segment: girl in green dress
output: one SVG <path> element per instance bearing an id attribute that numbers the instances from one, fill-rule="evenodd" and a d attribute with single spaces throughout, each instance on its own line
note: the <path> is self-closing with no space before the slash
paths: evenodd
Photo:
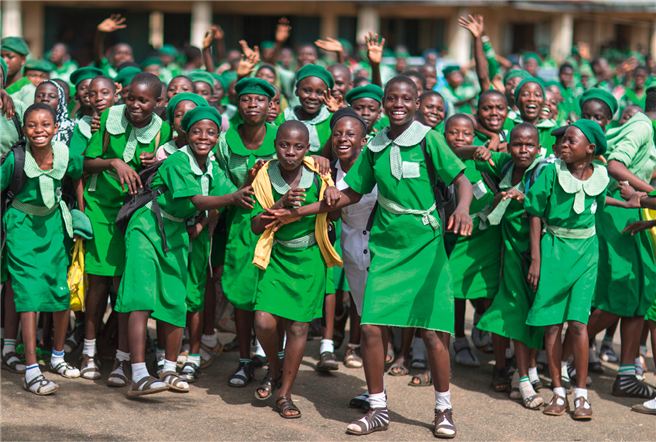
<path id="1" fill-rule="evenodd" d="M 444 123 L 446 111 L 446 106 L 443 98 L 437 91 L 429 90 L 419 96 L 420 106 L 419 110 L 423 116 L 424 124 L 444 135 L 445 130 Z"/>
<path id="2" fill-rule="evenodd" d="M 190 386 L 176 373 L 176 362 L 186 321 L 186 293 L 189 252 L 189 237 L 184 220 L 195 216 L 195 212 L 216 209 L 232 204 L 248 207 L 252 206 L 251 191 L 245 188 L 238 191 L 208 157 L 220 134 L 221 117 L 213 107 L 198 106 L 185 114 L 181 127 L 187 135 L 189 144 L 170 156 L 162 164 L 152 182 L 152 190 L 167 185 L 167 190 L 157 197 L 166 240 L 162 235 L 152 202 L 132 214 L 125 236 L 126 252 L 126 264 L 118 294 L 116 311 L 129 314 L 129 344 L 132 362 L 132 383 L 128 391 L 128 396 L 137 396 L 159 392 L 170 388 L 177 391 L 188 391 Z M 145 364 L 145 349 L 148 320 L 150 316 L 165 323 L 166 345 L 166 357 L 160 380 L 150 377 Z"/>
<path id="3" fill-rule="evenodd" d="M 362 314 L 362 351 L 371 409 L 367 415 L 349 425 L 346 432 L 357 435 L 386 430 L 389 424 L 383 381 L 386 350 L 383 337 L 387 326 L 420 328 L 427 350 L 436 397 L 434 436 L 452 439 L 457 432 L 453 422 L 449 386 L 450 370 L 448 346 L 449 335 L 453 332 L 454 322 L 452 277 L 441 234 L 442 227 L 464 236 L 470 235 L 473 227 L 468 212 L 472 197 L 472 187 L 464 174 L 465 166 L 448 147 L 441 135 L 412 120 L 419 105 L 416 84 L 407 76 L 398 76 L 387 82 L 383 104 L 391 125 L 374 136 L 345 179 L 350 188 L 342 192 L 339 201 L 332 205 L 327 202 L 275 212 L 283 223 L 295 217 L 336 210 L 359 201 L 363 194 L 369 193 L 378 185 L 378 209 L 374 219 L 369 242 L 372 257 L 369 276 L 366 284 Z M 440 226 L 430 176 L 439 175 L 446 184 L 454 183 L 458 190 L 459 204 L 446 226 Z M 432 160 L 433 169 L 429 171 L 422 148 L 425 142 L 426 156 Z"/>
<path id="4" fill-rule="evenodd" d="M 54 334 L 53 352 L 50 363 L 53 372 L 69 378 L 78 378 L 81 372 L 64 361 L 64 345 L 69 318 L 70 296 L 67 280 L 67 267 L 68 261 L 64 244 L 65 235 L 73 237 L 73 224 L 71 215 L 61 197 L 62 178 L 66 175 L 78 181 L 82 175 L 82 157 L 70 154 L 67 145 L 52 140 L 58 129 L 54 112 L 48 105 L 38 103 L 29 107 L 25 112 L 23 129 L 26 139 L 24 173 L 26 177 L 25 184 L 15 197 L 3 217 L 7 232 L 6 253 L 9 278 L 6 284 L 13 289 L 16 311 L 20 313 L 26 362 L 24 388 L 33 393 L 43 395 L 54 393 L 58 388 L 57 384 L 48 380 L 41 374 L 36 356 L 36 330 L 37 312 L 53 312 Z M 12 151 L 2 162 L 0 174 L 1 180 L 0 187 L 3 191 L 10 186 L 14 172 L 14 155 Z M 77 186 L 79 195 L 81 200 L 81 187 Z"/>
<path id="5" fill-rule="evenodd" d="M 545 99 L 545 91 L 540 80 L 532 77 L 523 80 L 516 88 L 514 94 L 514 99 L 519 111 L 519 118 L 514 123 L 527 122 L 534 125 L 538 129 L 540 136 L 539 142 L 541 147 L 539 156 L 546 158 L 552 154 L 552 146 L 556 140 L 550 133 L 555 127 L 555 123 L 550 120 L 540 120 L 540 113 L 544 105 Z"/>
<path id="6" fill-rule="evenodd" d="M 221 134 L 216 152 L 217 162 L 228 178 L 237 187 L 250 186 L 255 173 L 266 161 L 276 158 L 274 143 L 277 127 L 266 122 L 270 101 L 275 95 L 275 89 L 265 79 L 245 78 L 237 82 L 236 89 L 239 97 L 238 110 L 242 123 Z M 251 210 L 233 206 L 227 212 L 227 239 L 225 247 L 225 260 L 222 278 L 222 285 L 225 296 L 235 308 L 235 319 L 240 356 L 238 368 L 228 381 L 228 386 L 241 388 L 247 385 L 254 379 L 254 368 L 250 352 L 254 314 L 255 296 L 257 288 L 255 284 L 245 284 L 244 281 L 257 281 L 258 269 L 251 264 L 259 236 L 254 234 L 251 229 Z"/>
<path id="7" fill-rule="evenodd" d="M 377 131 L 375 127 L 382 115 L 382 107 L 383 89 L 379 86 L 372 83 L 367 85 L 353 88 L 345 96 L 346 101 L 353 109 L 367 124 L 367 141 L 371 140 Z"/>
<path id="8" fill-rule="evenodd" d="M 115 83 L 109 78 L 102 75 L 99 75 L 90 80 L 88 87 L 88 94 L 90 106 L 92 107 L 92 116 L 85 115 L 79 120 L 77 125 L 74 130 L 69 147 L 76 154 L 84 155 L 91 139 L 93 133 L 97 131 L 98 127 L 94 127 L 94 121 L 97 126 L 100 121 L 100 115 L 107 109 L 115 104 L 117 96 Z"/>
<path id="9" fill-rule="evenodd" d="M 116 227 L 115 219 L 127 193 L 134 194 L 141 185 L 138 172 L 155 161 L 154 153 L 159 143 L 169 140 L 170 129 L 153 111 L 161 101 L 161 81 L 153 74 L 141 73 L 135 75 L 128 89 L 127 104 L 112 106 L 101 114 L 99 130 L 93 134 L 85 152 L 84 169 L 92 174 L 87 182 L 84 193 L 85 203 L 84 212 L 90 217 L 95 239 L 86 242 L 85 264 L 89 279 L 89 289 L 86 300 L 85 329 L 85 345 L 87 350 L 83 352 L 81 367 L 90 371 L 89 377 L 98 379 L 98 364 L 91 355 L 96 355 L 96 337 L 102 316 L 106 308 L 110 283 L 117 291 L 125 266 L 125 248 L 124 237 Z M 129 350 L 127 338 L 127 315 L 119 315 L 119 341 L 116 362 L 108 381 L 109 386 L 126 386 L 128 381 L 126 373 Z"/>

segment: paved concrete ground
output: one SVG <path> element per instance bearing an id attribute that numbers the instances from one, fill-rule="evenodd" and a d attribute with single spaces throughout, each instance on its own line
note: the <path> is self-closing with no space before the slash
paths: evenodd
<path id="1" fill-rule="evenodd" d="M 238 353 L 223 353 L 204 373 L 188 394 L 167 392 L 139 399 L 127 399 L 123 389 L 107 388 L 104 383 L 111 368 L 108 362 L 103 367 L 102 381 L 70 380 L 48 374 L 61 385 L 57 394 L 47 397 L 38 397 L 22 389 L 23 376 L 1 371 L 1 440 L 339 440 L 356 440 L 345 433 L 346 425 L 363 414 L 347 407 L 351 397 L 366 390 L 363 371 L 345 368 L 341 363 L 339 371 L 326 375 L 314 372 L 320 341 L 316 339 L 308 343 L 306 355 L 293 391 L 295 401 L 303 413 L 302 419 L 284 420 L 273 411 L 274 402 L 258 402 L 254 398 L 255 383 L 243 389 L 229 388 L 226 382 L 238 363 Z M 493 392 L 489 387 L 492 371 L 492 356 L 475 351 L 483 364 L 478 370 L 453 365 L 451 389 L 459 440 L 571 440 L 575 441 L 620 440 L 643 441 L 656 439 L 656 416 L 643 415 L 630 411 L 630 406 L 641 401 L 613 397 L 610 393 L 618 365 L 607 365 L 607 374 L 594 376 L 589 396 L 596 417 L 590 422 L 576 422 L 570 416 L 548 417 L 539 412 L 527 410 L 518 402 L 510 400 L 507 395 Z M 366 440 L 433 440 L 431 422 L 433 418 L 434 396 L 432 388 L 412 388 L 407 386 L 410 376 L 395 377 L 387 376 L 391 424 L 388 432 L 371 434 Z M 656 385 L 653 360 L 649 357 L 650 371 L 645 380 Z M 546 389 L 540 392 L 547 402 L 552 392 Z M 259 381 L 266 373 L 260 369 L 255 373 Z M 233 335 L 222 335 L 222 342 L 229 342 Z M 344 351 L 342 347 L 336 354 L 343 359 Z"/>

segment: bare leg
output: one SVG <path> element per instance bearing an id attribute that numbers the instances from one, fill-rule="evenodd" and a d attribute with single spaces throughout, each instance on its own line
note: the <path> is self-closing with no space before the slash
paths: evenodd
<path id="1" fill-rule="evenodd" d="M 119 326 L 118 337 L 118 349 L 126 353 L 131 353 L 132 341 L 129 337 L 129 332 L 128 330 L 131 313 L 118 313 L 118 322 Z M 145 346 L 147 330 L 147 320 L 150 313 L 146 312 L 147 313 L 144 325 L 143 346 L 144 356 L 145 358 Z M 116 293 L 118 293 L 121 279 L 122 277 L 118 276 L 114 278 L 114 286 Z M 145 362 L 145 360 L 143 359 L 135 362 Z M 134 359 L 130 359 L 134 362 Z"/>
<path id="2" fill-rule="evenodd" d="M 548 364 L 553 387 L 558 388 L 562 387 L 561 376 L 561 370 L 562 344 L 561 340 L 562 328 L 562 324 L 545 326 L 545 346 Z M 586 343 L 585 353 L 587 356 L 587 341 Z"/>
<path id="3" fill-rule="evenodd" d="M 254 312 L 235 308 L 235 319 L 237 336 L 237 340 L 239 347 L 240 359 L 251 359 L 251 354 L 250 350 L 251 346 L 252 331 L 254 318 Z"/>
<path id="4" fill-rule="evenodd" d="M 36 351 L 36 312 L 20 312 L 20 318 L 22 325 L 22 333 L 26 363 L 27 366 L 37 364 Z"/>
<path id="5" fill-rule="evenodd" d="M 326 325 L 324 328 L 322 325 L 322 338 L 332 340 L 333 338 L 335 318 L 336 298 L 336 294 L 334 293 L 332 294 L 326 294 L 324 298 L 324 316 Z"/>
<path id="6" fill-rule="evenodd" d="M 51 312 L 42 312 L 41 314 L 43 318 L 43 331 L 41 344 L 46 348 L 50 348 L 52 338 L 53 320 Z"/>
<path id="7" fill-rule="evenodd" d="M 350 332 L 349 343 L 354 344 L 360 344 L 361 339 L 360 324 L 361 317 L 357 313 L 357 309 L 353 300 L 351 301 L 350 308 Z M 387 333 L 383 334 L 387 337 Z"/>
<path id="8" fill-rule="evenodd" d="M 530 351 L 529 347 L 525 344 L 517 340 L 513 340 L 515 350 L 515 354 L 517 362 L 517 370 L 519 374 L 520 378 L 523 377 L 528 376 L 529 362 L 530 357 L 529 356 Z"/>
<path id="9" fill-rule="evenodd" d="M 288 320 L 284 320 L 286 323 L 287 341 L 285 351 L 285 357 L 283 363 L 283 369 L 282 384 L 277 397 L 287 397 L 291 398 L 291 389 L 300 366 L 306 346 L 309 323 L 299 322 Z M 289 416 L 299 414 L 295 411 L 290 411 L 286 414 Z"/>
<path id="10" fill-rule="evenodd" d="M 386 347 L 384 344 L 383 334 L 387 334 L 387 326 L 382 326 L 367 324 L 361 324 L 361 346 L 364 370 L 369 394 L 383 393 L 384 389 L 384 380 L 383 380 L 385 364 Z"/>
<path id="11" fill-rule="evenodd" d="M 421 334 L 425 344 L 429 363 L 432 374 L 434 387 L 437 392 L 445 392 L 449 390 L 450 378 L 450 359 L 449 350 L 448 333 L 422 329 Z"/>
<path id="12" fill-rule="evenodd" d="M 145 349 L 147 329 L 147 322 L 150 315 L 150 311 L 134 311 L 132 312 L 122 314 L 128 316 L 128 331 L 129 351 L 132 364 L 141 363 L 145 363 Z M 177 352 L 175 357 L 177 360 Z"/>
<path id="13" fill-rule="evenodd" d="M 203 334 L 208 335 L 214 335 L 215 330 L 216 298 L 216 278 L 220 279 L 220 275 L 222 272 L 222 267 L 217 268 L 212 277 L 208 274 L 206 282 L 204 302 L 204 309 L 203 313 L 204 317 L 203 324 Z"/>
<path id="14" fill-rule="evenodd" d="M 586 324 L 576 321 L 568 321 L 568 330 L 571 334 L 573 346 L 574 358 L 574 362 L 576 370 L 577 384 L 577 388 L 586 389 L 586 382 L 588 369 L 589 347 L 589 343 Z"/>
<path id="15" fill-rule="evenodd" d="M 494 349 L 495 365 L 497 369 L 501 369 L 506 367 L 506 349 L 509 343 L 509 339 L 500 335 L 492 334 L 493 347 Z"/>
<path id="16" fill-rule="evenodd" d="M 634 365 L 636 356 L 638 354 L 641 334 L 644 321 L 644 317 L 623 317 L 620 325 L 621 337 L 621 350 L 620 365 Z"/>
<path id="17" fill-rule="evenodd" d="M 284 320 L 269 313 L 261 311 L 256 311 L 254 316 L 255 320 L 255 329 L 257 337 L 266 355 L 269 362 L 269 376 L 276 379 L 281 368 L 281 362 L 278 356 L 278 324 Z M 264 398 L 268 393 L 264 390 L 258 389 L 260 396 Z"/>
<path id="18" fill-rule="evenodd" d="M 466 303 L 466 299 L 455 299 L 455 338 L 465 337 L 465 323 Z"/>
<path id="19" fill-rule="evenodd" d="M 53 322 L 54 326 L 54 336 L 53 349 L 59 351 L 63 351 L 67 333 L 70 315 L 70 311 L 71 310 L 67 309 L 62 311 L 52 313 Z"/>
<path id="20" fill-rule="evenodd" d="M 109 285 L 111 281 L 110 277 L 89 274 L 89 288 L 86 301 L 85 330 L 85 339 L 91 340 L 97 338 L 99 334 L 103 315 L 107 306 L 107 299 L 109 295 Z"/>
<path id="21" fill-rule="evenodd" d="M 20 316 L 16 311 L 14 293 L 11 284 L 11 279 L 8 279 L 5 284 L 6 292 L 5 290 L 4 309 L 4 338 L 14 340 L 17 338 L 19 322 L 20 322 Z"/>
<path id="22" fill-rule="evenodd" d="M 198 312 L 187 312 L 187 326 L 189 330 L 190 349 L 189 352 L 192 355 L 198 355 L 200 350 L 200 342 L 203 329 L 203 311 Z"/>
<path id="23" fill-rule="evenodd" d="M 183 327 L 179 327 L 165 322 L 162 322 L 164 326 L 164 331 L 166 338 L 165 358 L 170 361 L 176 361 L 179 353 L 183 337 L 184 329 Z M 145 333 L 143 336 L 144 350 L 145 352 Z M 147 316 L 146 319 L 147 322 Z"/>

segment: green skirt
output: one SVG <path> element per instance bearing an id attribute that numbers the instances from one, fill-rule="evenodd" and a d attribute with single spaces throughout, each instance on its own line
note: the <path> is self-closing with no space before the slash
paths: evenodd
<path id="1" fill-rule="evenodd" d="M 7 270 L 12 284 L 17 312 L 59 312 L 70 308 L 70 293 L 67 281 L 67 267 L 68 259 L 64 243 L 64 239 L 66 235 L 60 208 L 45 216 L 36 216 L 28 215 L 10 206 L 4 218 L 7 234 L 5 249 Z"/>
<path id="2" fill-rule="evenodd" d="M 222 276 L 222 285 L 225 296 L 234 307 L 248 311 L 254 310 L 258 276 L 258 268 L 252 264 L 255 248 L 260 236 L 253 234 L 251 227 L 251 211 L 234 206 L 229 209 L 227 220 L 227 242 L 225 242 L 225 255 L 224 270 Z"/>
<path id="3" fill-rule="evenodd" d="M 599 248 L 598 241 L 596 236 L 584 239 L 565 239 L 546 233 L 541 240 L 541 256 L 542 254 L 540 281 L 534 301 L 526 321 L 529 326 L 542 326 L 562 324 L 568 321 L 576 321 L 587 324 L 589 318 L 593 294 L 597 278 L 597 267 L 599 256 Z"/>
<path id="4" fill-rule="evenodd" d="M 125 241 L 127 253 L 125 271 L 121 280 L 116 306 L 117 312 L 150 311 L 153 318 L 183 328 L 186 323 L 186 290 L 189 249 L 189 238 L 184 223 L 179 223 L 163 218 L 163 223 L 170 251 L 165 254 L 162 248 L 162 239 L 155 213 L 146 207 L 134 213 L 130 221 L 125 236 Z"/>
<path id="5" fill-rule="evenodd" d="M 599 239 L 599 256 L 598 275 L 594 297 L 592 305 L 598 309 L 624 317 L 645 316 L 653 303 L 656 295 L 656 267 L 651 245 L 646 232 L 640 232 L 634 236 L 620 233 L 627 225 L 641 219 L 641 209 L 625 209 L 608 206 L 596 214 L 596 228 Z M 609 196 L 620 199 L 619 190 Z"/>
<path id="6" fill-rule="evenodd" d="M 258 269 L 259 274 L 254 311 L 262 311 L 294 321 L 301 322 L 309 322 L 313 319 L 322 317 L 323 302 L 326 290 L 326 275 L 328 271 L 318 245 L 314 245 L 303 249 L 294 249 L 278 244 L 273 247 L 269 264 L 266 270 Z"/>
<path id="7" fill-rule="evenodd" d="M 210 244 L 209 232 L 205 227 L 198 236 L 191 241 L 188 262 L 187 277 L 186 300 L 187 311 L 192 312 L 198 312 L 204 309 L 205 288 L 206 284 L 209 264 Z"/>

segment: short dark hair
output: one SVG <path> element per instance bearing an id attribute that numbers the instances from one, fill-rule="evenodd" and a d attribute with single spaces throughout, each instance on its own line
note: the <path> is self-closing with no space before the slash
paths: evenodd
<path id="1" fill-rule="evenodd" d="M 561 65 L 558 72 L 559 75 L 562 74 L 565 69 L 570 69 L 574 70 L 573 65 L 569 63 L 566 62 Z"/>
<path id="2" fill-rule="evenodd" d="M 588 102 L 592 102 L 597 103 L 603 107 L 605 115 L 608 119 L 612 119 L 613 113 L 611 109 L 607 103 L 599 99 L 595 98 L 591 98 L 589 99 L 584 101 L 581 106 L 582 107 Z"/>
<path id="3" fill-rule="evenodd" d="M 161 97 L 161 93 L 162 83 L 160 79 L 155 75 L 151 73 L 146 72 L 142 72 L 135 75 L 129 85 L 135 84 L 139 84 L 144 85 L 152 92 L 154 97 L 158 98 Z"/>
<path id="4" fill-rule="evenodd" d="M 129 61 L 127 61 L 122 63 L 117 66 L 117 72 L 119 72 L 123 69 L 127 67 L 135 67 L 140 68 L 140 65 L 135 62 Z"/>
<path id="5" fill-rule="evenodd" d="M 472 130 L 476 129 L 475 128 L 474 123 L 471 117 L 466 114 L 462 113 L 457 113 L 459 114 L 455 114 L 447 119 L 444 126 L 445 130 L 446 131 L 449 126 L 453 123 L 457 121 L 465 120 L 472 126 Z"/>
<path id="6" fill-rule="evenodd" d="M 278 127 L 277 133 L 281 133 L 283 130 L 292 131 L 300 131 L 307 139 L 308 144 L 309 142 L 309 132 L 306 126 L 301 122 L 297 120 L 287 120 Z"/>
<path id="7" fill-rule="evenodd" d="M 56 114 L 54 110 L 50 105 L 43 103 L 34 103 L 27 108 L 24 113 L 23 118 L 23 124 L 24 126 L 27 119 L 28 115 L 32 113 L 40 110 L 44 110 L 48 111 L 51 115 L 55 124 L 57 121 Z"/>
<path id="8" fill-rule="evenodd" d="M 508 101 L 507 98 L 504 93 L 498 90 L 494 89 L 489 89 L 485 91 L 483 91 L 479 96 L 479 100 L 478 98 L 479 103 L 484 99 L 489 96 L 495 95 L 501 97 L 506 103 L 507 105 Z"/>
<path id="9" fill-rule="evenodd" d="M 419 97 L 420 103 L 424 101 L 423 100 L 427 99 L 431 97 L 437 97 L 441 99 L 445 102 L 445 106 L 446 105 L 446 101 L 444 99 L 441 94 L 436 91 L 432 90 L 427 90 L 422 93 Z"/>
<path id="10" fill-rule="evenodd" d="M 427 86 L 426 77 L 418 71 L 416 70 L 407 70 L 401 74 L 410 77 L 418 78 L 419 79 L 423 89 L 427 89 Z"/>
<path id="11" fill-rule="evenodd" d="M 534 133 L 539 143 L 539 132 L 535 125 L 532 124 L 527 122 L 523 122 L 518 124 L 511 130 L 509 137 L 509 141 L 513 141 L 512 140 L 515 134 L 524 130 L 528 130 Z"/>
<path id="12" fill-rule="evenodd" d="M 175 77 L 169 82 L 169 84 L 174 80 L 178 79 L 179 78 L 185 79 L 191 86 L 192 90 L 193 93 L 197 93 L 197 89 L 194 82 L 188 77 L 183 75 L 179 75 Z"/>
<path id="13" fill-rule="evenodd" d="M 415 97 L 419 96 L 418 95 L 418 90 L 415 82 L 408 76 L 401 74 L 403 75 L 398 75 L 394 77 L 387 82 L 385 86 L 384 93 L 385 97 L 388 93 L 389 89 L 394 85 L 398 83 L 401 83 L 409 85 Z"/>
<path id="14" fill-rule="evenodd" d="M 110 78 L 106 76 L 102 75 L 93 78 L 89 84 L 89 88 L 91 87 L 91 83 L 95 82 L 96 81 L 103 81 L 109 84 L 111 89 L 115 92 L 116 90 L 116 85 L 114 81 Z"/>

